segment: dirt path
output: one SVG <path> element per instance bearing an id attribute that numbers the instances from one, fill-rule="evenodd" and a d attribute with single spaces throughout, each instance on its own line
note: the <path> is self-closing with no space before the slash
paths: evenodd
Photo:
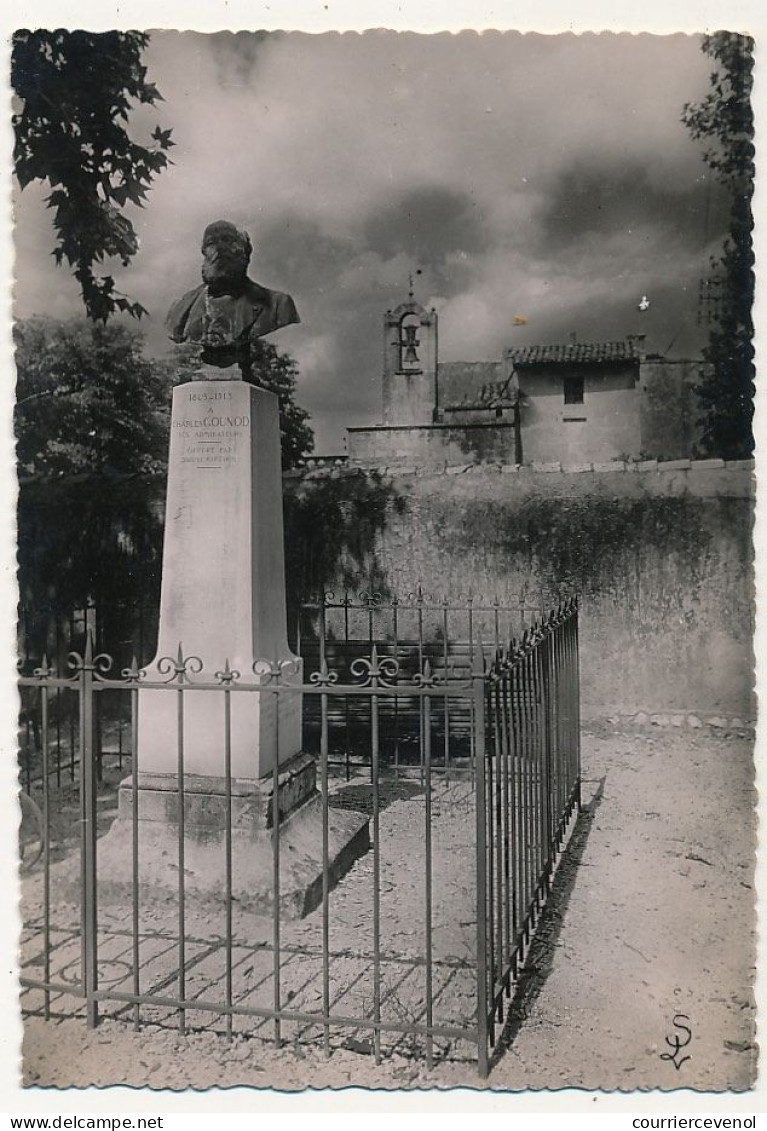
<path id="1" fill-rule="evenodd" d="M 745 735 L 649 728 L 629 732 L 603 724 L 583 736 L 584 807 L 511 1012 L 488 1085 L 501 1088 L 693 1088 L 712 1090 L 749 1088 L 755 1073 L 752 994 L 754 798 L 751 743 Z M 457 1047 L 430 1073 L 403 1043 L 376 1067 L 367 1039 L 342 1039 L 328 1061 L 318 1044 L 293 1040 L 280 1051 L 264 1040 L 236 1037 L 231 1045 L 211 1032 L 181 1038 L 171 1030 L 134 1031 L 124 1022 L 106 1020 L 93 1032 L 78 1018 L 51 1023 L 30 1019 L 24 1043 L 24 1083 L 45 1086 L 130 1084 L 166 1088 L 248 1085 L 292 1089 L 310 1086 L 443 1087 L 479 1084 L 468 1046 Z M 341 919 L 363 936 L 367 930 L 361 896 L 369 884 L 367 859 L 359 862 L 338 890 Z M 409 837 L 420 836 L 417 799 L 396 801 L 381 816 L 406 857 Z M 452 961 L 463 957 L 472 934 L 467 917 L 445 927 L 440 950 Z M 448 907 L 465 901 L 468 880 L 459 866 L 438 877 Z M 412 930 L 406 910 L 412 903 L 400 892 L 387 919 L 400 936 Z M 441 858 L 462 858 L 470 849 L 453 823 Z M 678 1057 L 680 1068 L 660 1055 L 671 1051 L 664 1038 L 688 1040 L 683 1024 L 693 1035 Z M 294 931 L 298 940 L 314 929 L 308 920 Z"/>

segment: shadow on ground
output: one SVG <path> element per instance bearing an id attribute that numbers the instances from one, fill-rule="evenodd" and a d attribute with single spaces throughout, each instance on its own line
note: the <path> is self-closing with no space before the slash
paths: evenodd
<path id="1" fill-rule="evenodd" d="M 342 787 L 331 794 L 329 798 L 329 806 L 333 808 L 355 810 L 369 815 L 373 814 L 373 788 L 371 783 L 357 782 Z M 383 811 L 395 802 L 411 800 L 424 792 L 424 787 L 417 782 L 404 780 L 399 781 L 382 779 L 379 784 L 379 810 Z"/>
<path id="2" fill-rule="evenodd" d="M 597 811 L 602 802 L 606 779 L 606 775 L 595 780 L 596 786 L 589 804 L 582 804 L 570 839 L 559 866 L 534 939 L 509 1004 L 505 1023 L 490 1060 L 491 1071 L 510 1047 L 544 986 L 554 964 L 557 942 Z M 582 781 L 582 787 L 591 783 Z"/>

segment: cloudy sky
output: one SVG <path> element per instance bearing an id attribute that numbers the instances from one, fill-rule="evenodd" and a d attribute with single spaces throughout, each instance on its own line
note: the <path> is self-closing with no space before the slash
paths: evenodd
<path id="1" fill-rule="evenodd" d="M 249 229 L 255 247 L 251 276 L 294 297 L 303 322 L 272 337 L 300 363 L 298 399 L 312 414 L 319 452 L 341 451 L 345 426 L 380 420 L 381 314 L 406 296 L 408 273 L 417 271 L 416 296 L 439 310 L 441 360 L 498 358 L 506 345 L 614 338 L 645 331 L 649 349 L 680 357 L 698 352 L 702 333 L 696 324 L 699 281 L 726 228 L 727 204 L 680 120 L 683 105 L 706 94 L 710 65 L 694 36 L 460 34 L 424 36 L 394 33 L 210 35 L 154 32 L 145 61 L 166 102 L 133 116 L 134 132 L 144 141 L 154 124 L 173 128 L 175 165 L 156 180 L 145 209 L 131 213 L 142 249 L 126 270 L 114 269 L 119 286 L 151 311 L 143 325 L 151 353 L 167 349 L 162 321 L 170 302 L 199 281 L 201 231 L 209 221 L 225 217 Z M 41 189 L 32 185 L 18 199 L 16 215 L 16 314 L 80 315 L 77 286 L 50 258 L 53 236 Z M 643 294 L 651 301 L 647 312 L 636 309 Z M 514 315 L 525 315 L 527 326 L 513 326 Z"/>

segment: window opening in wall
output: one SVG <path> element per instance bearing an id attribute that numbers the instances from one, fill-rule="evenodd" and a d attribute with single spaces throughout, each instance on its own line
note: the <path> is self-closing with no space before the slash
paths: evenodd
<path id="1" fill-rule="evenodd" d="M 564 404 L 583 404 L 584 400 L 584 380 L 582 376 L 566 376 L 564 379 Z"/>
<path id="2" fill-rule="evenodd" d="M 411 313 L 404 315 L 400 323 L 399 358 L 399 372 L 414 371 L 420 371 L 420 360 L 417 350 L 420 345 L 420 340 L 417 336 L 421 321 L 417 315 Z"/>

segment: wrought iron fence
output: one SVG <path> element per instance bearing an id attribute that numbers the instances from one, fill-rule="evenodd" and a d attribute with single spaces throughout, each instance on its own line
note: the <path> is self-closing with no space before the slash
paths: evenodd
<path id="1" fill-rule="evenodd" d="M 415 663 L 398 638 L 390 655 L 374 639 L 368 652 L 334 668 L 328 663 L 330 632 L 318 633 L 319 661 L 298 686 L 283 666 L 255 664 L 256 683 L 229 668 L 208 674 L 194 657 L 167 658 L 151 679 L 134 663 L 114 676 L 108 656 L 95 654 L 90 633 L 83 655 L 72 655 L 74 675 L 56 676 L 46 662 L 19 681 L 35 723 L 21 778 L 41 811 L 40 862 L 22 881 L 21 1006 L 46 1018 L 80 1012 L 91 1027 L 104 1015 L 150 1024 L 268 1037 L 276 1043 L 317 1040 L 328 1054 L 341 1043 L 380 1057 L 392 1051 L 424 1056 L 428 1065 L 445 1056 L 473 1055 L 483 1076 L 548 892 L 565 835 L 579 804 L 577 602 L 573 598 L 505 644 L 500 634 L 490 648 L 470 633 L 465 654 L 440 640 L 440 662 L 426 636 Z M 242 849 L 232 811 L 238 786 L 231 769 L 231 712 L 238 697 L 254 695 L 274 701 L 300 692 L 316 740 L 320 823 L 315 833 L 320 875 L 300 921 L 286 914 L 281 863 L 290 826 L 281 810 L 279 789 L 272 790 L 270 831 L 265 843 L 271 879 L 266 904 L 241 907 L 234 878 Z M 100 780 L 96 721 L 101 701 L 118 700 L 126 741 L 111 778 L 130 769 L 134 783 L 142 773 L 139 737 L 144 691 L 176 697 L 173 851 L 162 866 L 173 876 L 170 899 L 159 904 L 150 897 L 146 871 L 160 866 L 139 807 L 140 789 L 123 787 L 120 816 L 125 836 L 126 885 L 117 884 L 103 834 L 113 835 L 115 780 Z M 189 828 L 185 823 L 191 787 L 185 753 L 190 703 L 205 695 L 219 714 L 223 771 L 223 821 L 213 911 L 188 879 Z M 353 808 L 369 815 L 371 846 L 342 881 L 333 864 L 328 838 L 337 811 Z M 64 700 L 75 704 L 73 775 L 56 763 L 56 711 Z M 333 767 L 333 717 L 341 719 L 345 702 L 366 722 L 354 732 L 352 756 Z M 386 734 L 390 719 L 399 719 L 401 740 L 412 730 L 417 755 L 410 763 L 387 756 Z M 464 717 L 467 742 L 452 723 Z"/>
<path id="2" fill-rule="evenodd" d="M 499 649 L 487 671 L 485 712 L 479 723 L 479 739 L 489 755 L 477 763 L 477 791 L 485 800 L 477 805 L 477 843 L 484 848 L 484 859 L 478 863 L 477 896 L 481 929 L 478 941 L 478 998 L 490 1047 L 494 1044 L 497 1027 L 504 1022 L 504 999 L 508 1000 L 527 955 L 533 931 L 549 894 L 554 872 L 573 813 L 580 807 L 580 728 L 577 602 L 567 603 L 525 632 L 520 641 Z"/>
<path id="3" fill-rule="evenodd" d="M 294 642 L 308 672 L 318 670 L 323 662 L 348 680 L 353 660 L 369 656 L 374 644 L 380 655 L 396 658 L 401 673 L 417 674 L 428 658 L 433 672 L 466 676 L 472 669 L 474 647 L 480 638 L 491 651 L 522 632 L 533 616 L 543 617 L 546 609 L 559 603 L 562 595 L 524 587 L 514 599 L 473 595 L 438 599 L 420 588 L 404 597 L 372 591 L 355 595 L 327 592 L 299 606 Z M 95 651 L 109 653 L 115 670 L 146 666 L 155 654 L 158 623 L 157 602 L 98 603 L 89 597 L 64 610 L 56 603 L 40 601 L 19 608 L 20 674 L 29 675 L 51 656 L 53 667 L 62 669 L 70 652 L 83 653 L 87 632 L 93 633 Z M 363 738 L 370 725 L 369 705 L 352 697 L 337 696 L 330 706 L 328 723 L 330 767 L 342 767 L 348 779 L 363 766 L 370 770 L 370 756 Z M 404 775 L 423 766 L 423 744 L 417 740 L 419 702 L 403 695 L 381 704 L 381 763 Z M 129 714 L 124 695 L 100 696 L 94 705 L 96 773 L 100 782 L 106 767 L 122 769 L 129 755 Z M 443 703 L 441 714 L 433 719 L 435 749 L 442 751 L 434 766 L 450 770 L 452 764 L 472 765 L 471 700 L 456 695 Z M 78 706 L 71 696 L 53 695 L 49 707 L 54 741 L 48 761 L 57 786 L 76 780 L 78 757 Z M 22 690 L 23 750 L 39 745 L 39 709 L 34 705 L 38 692 L 34 686 Z M 307 749 L 317 754 L 320 740 L 319 704 L 312 698 L 306 703 L 304 726 Z M 40 767 L 26 762 L 27 789 Z"/>
<path id="4" fill-rule="evenodd" d="M 420 588 L 403 598 L 375 591 L 356 594 L 327 592 L 301 606 L 298 622 L 297 647 L 306 664 L 313 670 L 325 663 L 344 677 L 357 657 L 369 655 L 374 646 L 379 654 L 394 657 L 403 675 L 421 673 L 427 660 L 434 673 L 448 678 L 469 678 L 478 641 L 494 652 L 505 642 L 521 635 L 535 613 L 542 618 L 547 594 L 523 589 L 514 601 L 477 595 L 437 598 Z M 381 760 L 397 773 L 406 773 L 415 766 L 422 773 L 424 757 L 423 744 L 415 740 L 423 730 L 420 700 L 401 695 L 381 707 Z M 450 774 L 451 768 L 473 768 L 472 697 L 456 695 L 445 699 L 433 718 L 434 771 Z M 342 768 L 348 777 L 366 761 L 358 737 L 370 725 L 367 711 L 352 697 L 341 697 L 332 704 L 329 719 L 330 764 Z M 305 714 L 305 735 L 311 749 L 318 749 L 320 722 L 316 703 L 308 702 Z"/>

